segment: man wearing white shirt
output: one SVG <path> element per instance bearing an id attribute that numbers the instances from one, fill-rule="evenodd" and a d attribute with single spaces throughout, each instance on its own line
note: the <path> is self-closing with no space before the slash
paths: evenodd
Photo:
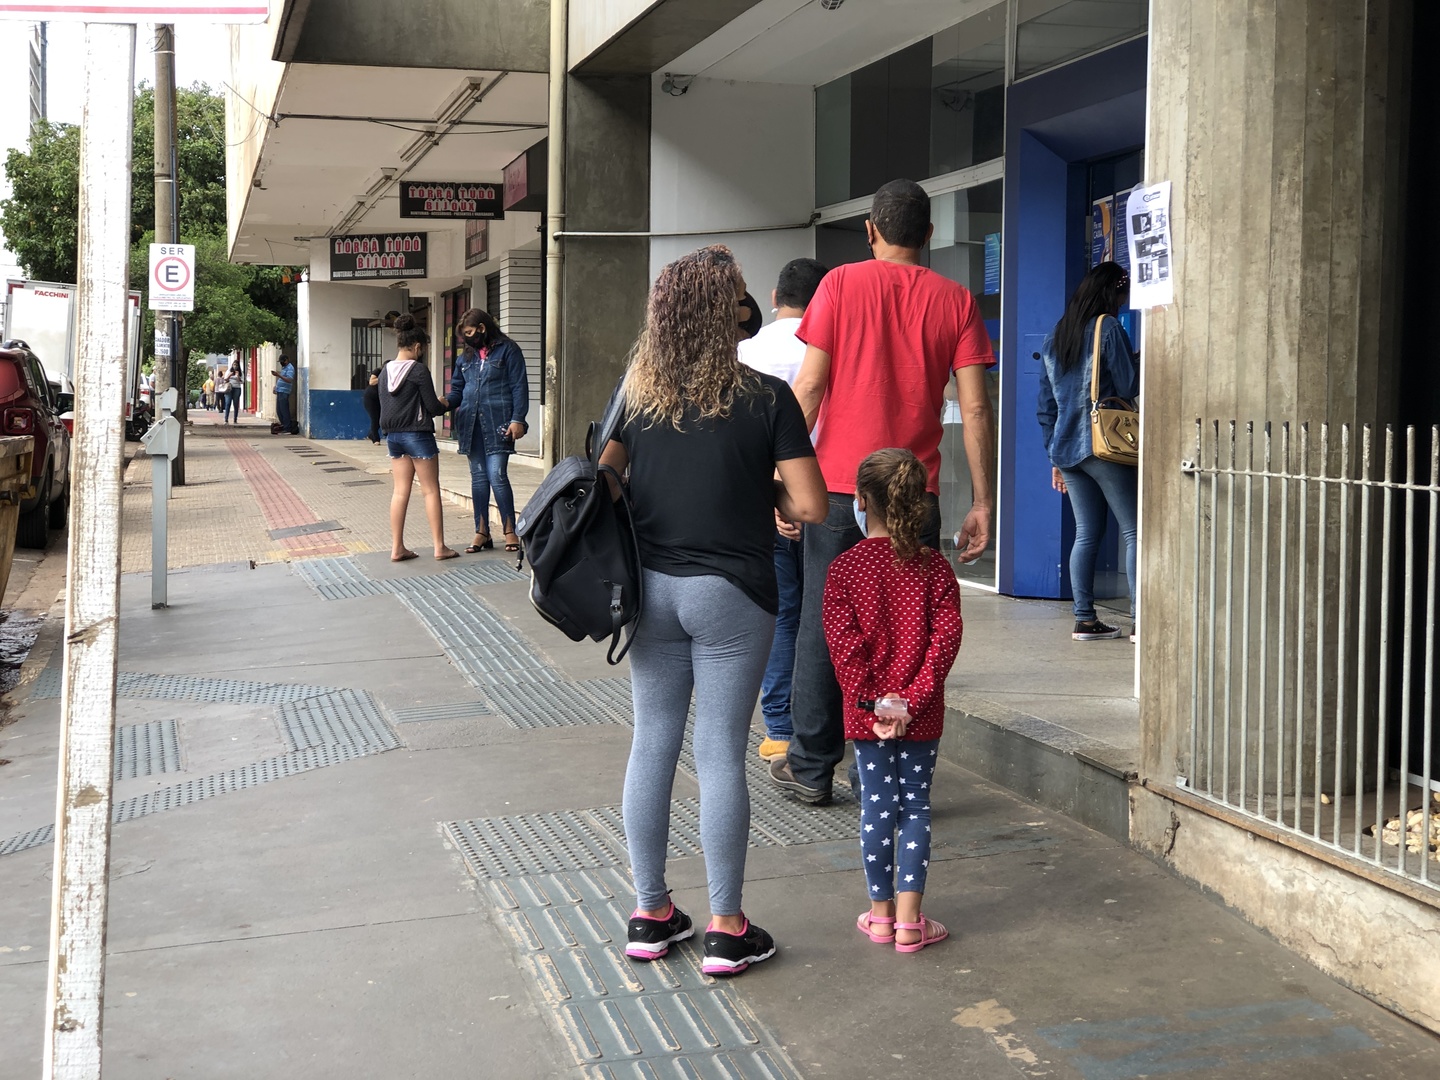
<path id="1" fill-rule="evenodd" d="M 761 705 L 767 733 L 759 748 L 759 756 L 766 761 L 785 760 L 792 732 L 791 711 L 791 688 L 802 591 L 800 529 L 777 519 L 774 559 L 780 601 L 774 640 L 762 685 Z M 806 354 L 806 345 L 795 336 L 806 309 L 828 269 L 813 259 L 803 258 L 788 262 L 782 269 L 771 298 L 776 319 L 739 344 L 739 359 L 750 367 L 793 384 Z"/>

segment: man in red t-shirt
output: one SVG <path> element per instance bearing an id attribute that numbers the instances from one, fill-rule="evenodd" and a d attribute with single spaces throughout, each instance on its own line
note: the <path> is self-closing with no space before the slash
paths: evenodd
<path id="1" fill-rule="evenodd" d="M 932 232 L 928 194 L 916 183 L 896 179 L 877 190 L 865 229 L 874 260 L 839 266 L 824 278 L 796 334 L 808 347 L 794 390 L 812 430 L 819 427 L 815 450 L 831 499 L 826 523 L 804 526 L 804 585 L 792 694 L 793 735 L 786 760 L 772 763 L 771 780 L 809 803 L 830 802 L 834 768 L 843 757 L 842 700 L 820 623 L 823 590 L 830 561 L 863 538 L 851 508 L 858 465 L 872 451 L 892 446 L 911 449 L 928 469 L 931 518 L 922 540 L 939 550 L 939 449 L 944 392 L 954 372 L 975 502 L 960 528 L 958 558 L 965 563 L 979 557 L 989 545 L 994 504 L 995 422 L 984 372 L 996 359 L 975 299 L 966 288 L 919 264 Z"/>

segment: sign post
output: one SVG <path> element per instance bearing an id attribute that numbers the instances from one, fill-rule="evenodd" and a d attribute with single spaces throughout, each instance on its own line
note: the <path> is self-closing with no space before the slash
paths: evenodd
<path id="1" fill-rule="evenodd" d="M 55 848 L 42 1077 L 46 1080 L 100 1080 L 113 778 L 116 676 L 118 657 L 123 420 L 127 371 L 131 154 L 136 24 L 160 21 L 264 22 L 270 5 L 262 0 L 231 0 L 218 16 L 213 0 L 150 0 L 145 4 L 95 3 L 91 0 L 47 0 L 32 4 L 0 0 L 0 20 L 85 22 L 78 220 L 78 346 L 74 376 L 76 424 L 71 460 L 73 496 L 69 542 Z"/>

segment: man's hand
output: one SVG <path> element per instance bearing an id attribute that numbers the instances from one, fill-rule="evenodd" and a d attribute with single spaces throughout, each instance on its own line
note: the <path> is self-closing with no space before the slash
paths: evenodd
<path id="1" fill-rule="evenodd" d="M 799 540 L 802 534 L 801 526 L 786 519 L 776 510 L 774 515 L 777 533 L 786 539 L 794 541 Z"/>
<path id="2" fill-rule="evenodd" d="M 957 557 L 961 563 L 969 563 L 979 558 L 986 550 L 990 542 L 992 531 L 993 508 L 976 503 L 972 508 L 962 524 L 957 540 Z"/>

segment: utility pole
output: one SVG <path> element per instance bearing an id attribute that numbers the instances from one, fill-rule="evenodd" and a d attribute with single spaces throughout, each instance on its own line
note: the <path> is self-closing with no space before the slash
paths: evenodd
<path id="1" fill-rule="evenodd" d="M 157 25 L 155 29 L 154 152 L 155 214 L 155 242 L 163 244 L 179 243 L 178 169 L 174 34 L 173 25 Z M 172 483 L 177 486 L 185 485 L 184 434 L 188 401 L 188 365 L 181 356 L 180 319 L 175 313 L 156 314 L 157 334 L 168 331 L 171 352 L 167 366 L 157 362 L 154 401 L 170 385 L 178 389 L 178 402 L 175 415 L 181 426 L 179 446 L 172 460 Z"/>

